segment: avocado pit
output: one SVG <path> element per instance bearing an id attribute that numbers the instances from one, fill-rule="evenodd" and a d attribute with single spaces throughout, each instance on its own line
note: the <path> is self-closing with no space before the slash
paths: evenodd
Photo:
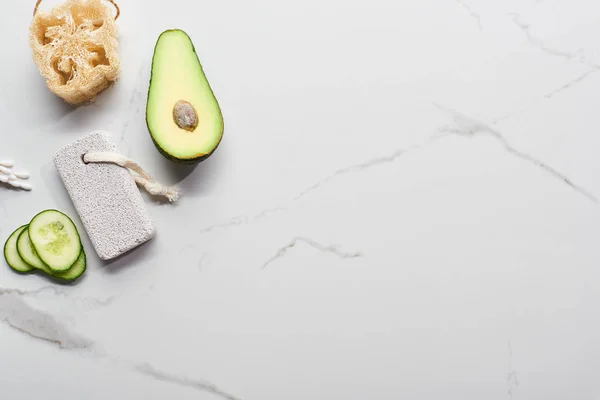
<path id="1" fill-rule="evenodd" d="M 173 110 L 173 117 L 174 121 L 179 128 L 186 130 L 191 132 L 195 130 L 198 125 L 198 118 L 197 113 L 194 107 L 188 101 L 180 100 L 175 103 Z"/>

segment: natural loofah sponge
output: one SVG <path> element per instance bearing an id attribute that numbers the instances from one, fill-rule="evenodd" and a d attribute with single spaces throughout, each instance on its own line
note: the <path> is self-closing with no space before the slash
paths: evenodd
<path id="1" fill-rule="evenodd" d="M 29 39 L 35 61 L 50 90 L 70 104 L 77 105 L 91 101 L 112 82 L 118 78 L 120 68 L 118 53 L 118 29 L 115 21 L 119 14 L 118 6 L 116 17 L 109 6 L 101 0 L 68 0 L 47 12 L 36 10 L 39 0 L 34 13 L 34 17 L 30 27 Z"/>

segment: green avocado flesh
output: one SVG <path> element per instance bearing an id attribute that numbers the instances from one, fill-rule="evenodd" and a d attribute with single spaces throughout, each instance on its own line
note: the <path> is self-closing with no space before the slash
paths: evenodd
<path id="1" fill-rule="evenodd" d="M 193 163 L 201 161 L 213 153 L 222 139 L 224 124 L 220 107 L 207 80 L 190 37 L 181 29 L 166 30 L 159 36 L 154 51 L 151 76 L 146 109 L 146 120 L 149 132 L 158 150 L 166 157 L 176 162 Z"/>

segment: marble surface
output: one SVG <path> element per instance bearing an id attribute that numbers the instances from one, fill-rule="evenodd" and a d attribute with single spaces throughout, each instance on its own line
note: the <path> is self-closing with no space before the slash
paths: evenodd
<path id="1" fill-rule="evenodd" d="M 10 158 L 32 173 L 32 193 L 0 188 L 0 235 L 3 239 L 41 209 L 58 208 L 77 217 L 50 158 L 57 149 L 96 129 L 113 133 L 122 152 L 140 162 L 161 182 L 180 185 L 182 196 L 177 204 L 163 204 L 143 195 L 158 232 L 154 240 L 110 264 L 97 259 L 85 234 L 83 240 L 89 256 L 88 272 L 74 285 L 60 286 L 40 276 L 21 276 L 0 265 L 0 386 L 3 399 L 238 399 L 242 400 L 371 399 L 599 399 L 600 354 L 600 156 L 600 3 L 589 0 L 410 0 L 202 1 L 121 1 L 120 29 L 121 79 L 92 105 L 73 109 L 49 93 L 33 62 L 26 38 L 34 1 L 1 1 L 0 32 L 4 42 L 0 67 L 0 114 L 3 124 L 0 158 Z M 161 31 L 179 27 L 190 34 L 224 113 L 224 140 L 215 155 L 195 168 L 177 166 L 162 158 L 149 139 L 144 116 L 153 45 Z"/>

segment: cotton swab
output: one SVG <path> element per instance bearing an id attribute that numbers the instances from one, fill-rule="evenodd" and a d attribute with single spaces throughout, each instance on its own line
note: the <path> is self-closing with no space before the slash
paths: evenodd
<path id="1" fill-rule="evenodd" d="M 29 179 L 30 175 L 28 172 L 12 172 L 11 167 L 15 164 L 9 160 L 0 161 L 0 182 L 5 183 L 13 187 L 18 188 L 25 190 L 32 190 L 32 186 L 30 184 L 22 182 L 21 180 Z"/>

